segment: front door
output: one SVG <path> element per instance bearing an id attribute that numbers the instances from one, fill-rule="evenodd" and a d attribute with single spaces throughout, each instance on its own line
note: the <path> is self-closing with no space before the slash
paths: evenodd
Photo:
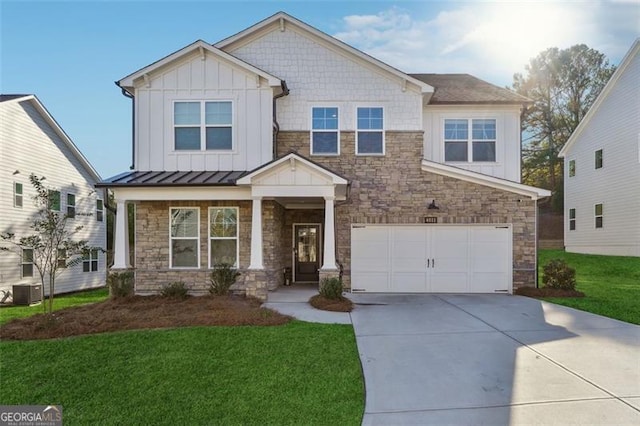
<path id="1" fill-rule="evenodd" d="M 319 282 L 319 263 L 320 255 L 319 250 L 320 244 L 320 225 L 316 224 L 302 224 L 300 225 L 294 225 L 294 259 L 295 281 L 299 282 L 308 281 Z"/>

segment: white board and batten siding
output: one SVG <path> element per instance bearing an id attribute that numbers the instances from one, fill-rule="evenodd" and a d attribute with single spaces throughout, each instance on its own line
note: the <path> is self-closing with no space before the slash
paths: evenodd
<path id="1" fill-rule="evenodd" d="M 636 43 L 636 53 L 610 87 L 602 92 L 602 98 L 591 116 L 586 119 L 582 129 L 564 155 L 565 179 L 565 249 L 570 252 L 612 255 L 640 256 L 640 57 Z M 595 204 L 603 204 L 603 228 L 595 228 Z M 569 211 L 572 207 L 576 209 L 576 230 L 569 230 Z M 595 151 L 603 149 L 603 168 L 595 169 Z M 569 162 L 575 160 L 576 176 L 569 177 Z"/>
<path id="2" fill-rule="evenodd" d="M 476 107 L 472 106 L 451 106 L 431 105 L 424 108 L 424 124 L 425 128 L 424 143 L 424 153 L 425 159 L 445 164 L 449 164 L 461 168 L 480 173 L 517 182 L 521 182 L 520 121 L 520 106 L 492 106 L 484 105 Z M 496 119 L 496 162 L 445 162 L 444 147 L 444 123 L 445 119 Z"/>
<path id="3" fill-rule="evenodd" d="M 136 138 L 135 169 L 141 171 L 252 170 L 272 159 L 272 111 L 273 89 L 266 84 L 257 84 L 256 75 L 207 52 L 204 61 L 198 52 L 193 52 L 174 64 L 168 65 L 150 73 L 147 83 L 139 84 L 135 91 Z M 233 149 L 229 151 L 183 151 L 174 149 L 174 115 L 173 106 L 175 101 L 231 101 L 233 110 Z"/>
<path id="4" fill-rule="evenodd" d="M 311 117 L 311 107 L 316 106 L 339 107 L 339 131 L 352 131 L 356 130 L 356 108 L 369 106 L 384 107 L 384 130 L 407 131 L 422 130 L 422 97 L 417 87 L 407 83 L 404 91 L 402 79 L 390 75 L 379 68 L 356 57 L 292 24 L 287 22 L 283 30 L 277 25 L 270 27 L 258 37 L 239 45 L 232 45 L 223 49 L 229 53 L 286 81 L 291 94 L 277 101 L 277 116 L 281 130 L 298 131 L 310 129 Z"/>
<path id="5" fill-rule="evenodd" d="M 87 240 L 91 246 L 106 248 L 106 209 L 102 223 L 96 220 L 96 199 L 103 199 L 101 190 L 96 192 L 94 186 L 96 180 L 67 145 L 51 123 L 43 117 L 32 101 L 12 101 L 0 102 L 0 233 L 11 232 L 18 238 L 31 234 L 32 215 L 37 211 L 33 201 L 35 190 L 29 182 L 30 173 L 46 177 L 45 185 L 61 192 L 61 211 L 66 211 L 66 196 L 69 192 L 75 195 L 77 217 L 68 221 L 70 227 L 80 226 L 84 227 L 74 238 Z M 84 273 L 81 264 L 65 270 L 56 279 L 56 294 L 104 286 L 106 274 L 106 260 L 104 252 L 98 254 L 98 271 Z M 13 284 L 31 284 L 40 282 L 39 276 L 34 267 L 34 277 L 21 277 L 21 254 L 6 243 L 1 243 L 12 250 L 0 252 L 0 289 L 12 291 Z M 14 206 L 14 186 L 16 182 L 23 185 L 23 207 Z M 81 216 L 80 213 L 90 213 L 90 216 Z M 48 288 L 43 289 L 48 295 Z"/>
<path id="6" fill-rule="evenodd" d="M 510 225 L 353 225 L 351 239 L 351 286 L 353 292 L 408 293 L 506 293 L 512 291 L 512 231 Z"/>

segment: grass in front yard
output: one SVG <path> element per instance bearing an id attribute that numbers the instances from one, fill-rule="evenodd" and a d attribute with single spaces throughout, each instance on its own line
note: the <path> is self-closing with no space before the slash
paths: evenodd
<path id="1" fill-rule="evenodd" d="M 100 302 L 106 300 L 109 295 L 108 289 L 104 287 L 97 289 L 84 291 L 62 295 L 54 296 L 53 309 L 54 311 L 73 306 L 78 306 L 86 304 Z M 28 317 L 37 314 L 43 313 L 43 308 L 42 304 L 48 303 L 48 296 L 44 298 L 41 304 L 30 306 L 8 306 L 0 308 L 0 325 L 14 319 Z"/>
<path id="2" fill-rule="evenodd" d="M 577 289 L 585 294 L 585 298 L 548 298 L 544 300 L 636 324 L 640 324 L 640 258 L 634 257 L 587 255 L 583 254 L 567 253 L 562 250 L 539 250 L 539 286 L 542 286 L 542 268 L 549 260 L 557 258 L 563 259 L 572 267 L 576 269 Z"/>
<path id="3" fill-rule="evenodd" d="M 64 422 L 70 424 L 320 424 L 360 425 L 364 408 L 364 388 L 352 326 L 316 324 L 295 321 L 284 326 L 264 327 L 197 327 L 112 333 L 54 340 L 0 343 L 0 400 L 5 404 L 62 404 Z"/>

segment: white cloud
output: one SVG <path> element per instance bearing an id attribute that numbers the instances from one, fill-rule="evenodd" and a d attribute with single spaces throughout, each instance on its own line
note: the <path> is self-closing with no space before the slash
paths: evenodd
<path id="1" fill-rule="evenodd" d="M 426 19 L 415 18 L 411 11 L 395 7 L 372 15 L 353 15 L 343 18 L 342 27 L 334 36 L 358 48 L 391 65 L 408 72 L 467 72 L 501 85 L 511 83 L 513 73 L 523 71 L 526 63 L 542 51 L 550 47 L 565 48 L 578 43 L 583 43 L 602 52 L 615 63 L 621 58 L 639 32 L 640 12 L 637 2 L 613 3 L 609 1 L 571 2 L 507 2 L 451 3 L 450 8 Z"/>

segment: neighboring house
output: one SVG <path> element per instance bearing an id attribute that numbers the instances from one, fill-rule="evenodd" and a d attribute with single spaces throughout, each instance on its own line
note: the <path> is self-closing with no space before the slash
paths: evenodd
<path id="1" fill-rule="evenodd" d="M 29 180 L 31 174 L 46 178 L 45 185 L 53 191 L 54 209 L 67 214 L 78 213 L 67 221 L 69 229 L 84 226 L 75 237 L 89 241 L 90 246 L 106 248 L 106 213 L 101 189 L 96 192 L 94 185 L 102 179 L 35 95 L 0 95 L 0 233 L 13 232 L 16 239 L 34 233 L 30 227 L 37 209 L 34 203 L 35 190 Z M 56 281 L 55 293 L 70 292 L 105 285 L 106 270 L 105 255 L 100 252 L 91 252 L 83 262 L 61 272 Z M 0 290 L 11 291 L 14 284 L 40 283 L 40 276 L 32 262 L 29 250 L 20 251 L 5 242 L 0 243 L 11 250 L 0 252 Z M 48 295 L 48 286 L 44 286 L 44 293 Z"/>
<path id="2" fill-rule="evenodd" d="M 640 39 L 637 39 L 592 106 L 562 149 L 559 155 L 564 158 L 564 199 L 565 215 L 564 238 L 566 252 L 613 255 L 640 256 Z"/>
<path id="3" fill-rule="evenodd" d="M 212 46 L 200 40 L 116 82 L 133 101 L 134 113 L 133 168 L 98 185 L 114 191 L 117 213 L 114 269 L 129 268 L 126 203 L 136 203 L 135 259 L 136 293 L 152 294 L 171 281 L 184 280 L 195 293 L 206 291 L 210 269 L 222 261 L 236 265 L 241 272 L 237 287 L 262 299 L 284 282 L 284 271 L 291 267 L 294 282 L 312 282 L 342 273 L 345 285 L 355 292 L 511 292 L 514 287 L 534 285 L 536 272 L 536 201 L 550 192 L 520 184 L 520 116 L 529 99 L 467 75 L 405 74 L 281 12 Z"/>

